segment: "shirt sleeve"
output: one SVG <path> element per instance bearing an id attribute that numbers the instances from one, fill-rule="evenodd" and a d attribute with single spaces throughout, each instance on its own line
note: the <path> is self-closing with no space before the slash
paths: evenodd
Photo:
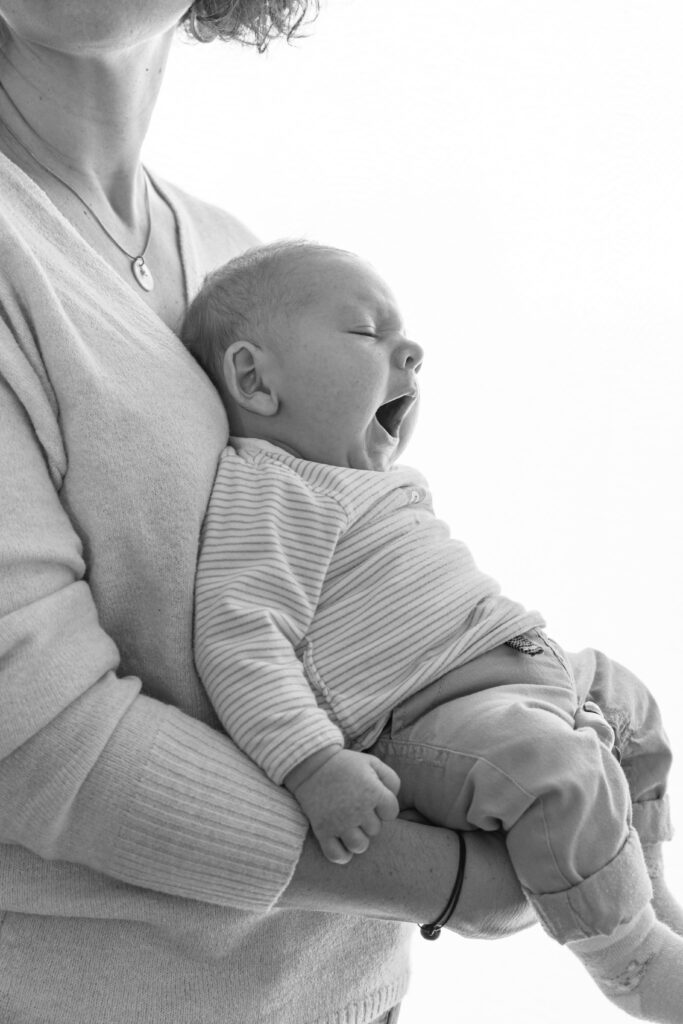
<path id="1" fill-rule="evenodd" d="M 195 654 L 199 673 L 229 736 L 279 784 L 298 763 L 325 746 L 345 743 L 341 732 L 318 705 L 297 654 L 314 615 L 330 561 L 348 519 L 337 497 L 308 483 L 287 466 L 264 459 L 249 462 L 228 447 L 222 459 L 207 516 L 197 576 Z"/>
<path id="2" fill-rule="evenodd" d="M 13 328 L 10 313 L 0 305 L 0 673 L 0 843 L 21 845 L 43 858 L 79 863 L 127 883 L 162 892 L 255 912 L 265 912 L 274 905 L 291 878 L 308 825 L 292 797 L 276 786 L 222 733 L 142 693 L 139 678 L 118 676 L 119 656 L 115 642 L 102 630 L 88 582 L 82 546 L 59 494 L 68 459 L 61 440 L 59 412 L 30 326 Z"/>

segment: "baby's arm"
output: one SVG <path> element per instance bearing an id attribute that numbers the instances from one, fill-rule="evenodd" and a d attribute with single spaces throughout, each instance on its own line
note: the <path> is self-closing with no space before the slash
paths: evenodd
<path id="1" fill-rule="evenodd" d="M 399 813 L 399 805 L 396 797 L 401 782 L 394 771 L 374 756 L 330 746 L 308 757 L 287 775 L 285 785 L 296 798 L 307 817 L 326 858 L 335 863 L 347 863 L 353 854 L 367 851 L 371 839 L 379 833 L 383 821 L 393 820 Z"/>
<path id="2" fill-rule="evenodd" d="M 228 449 L 223 457 L 207 518 L 197 579 L 195 647 L 200 676 L 228 734 L 278 784 L 285 782 L 307 815 L 328 859 L 345 864 L 354 852 L 364 852 L 382 822 L 398 815 L 398 779 L 394 772 L 370 755 L 344 750 L 344 735 L 318 704 L 295 652 L 310 630 L 332 555 L 347 526 L 347 514 L 338 500 L 319 486 L 313 487 L 288 468 L 270 460 L 255 462 Z"/>
<path id="3" fill-rule="evenodd" d="M 327 859 L 346 864 L 353 854 L 364 852 L 384 821 L 397 817 L 399 808 L 396 796 L 400 782 L 394 772 L 372 756 L 343 749 L 344 736 L 318 705 L 296 653 L 313 620 L 331 557 L 346 526 L 346 513 L 336 500 L 276 463 L 256 464 L 228 449 L 223 457 L 206 523 L 197 579 L 195 648 L 201 678 L 227 732 L 275 783 L 287 785 L 308 818 Z"/>
<path id="4" fill-rule="evenodd" d="M 288 467 L 226 449 L 222 457 L 205 523 L 196 582 L 195 623 L 195 657 L 200 676 L 223 726 L 234 741 L 280 786 L 291 769 L 324 747 L 344 745 L 344 736 L 317 701 L 296 652 L 310 630 L 332 554 L 347 521 L 343 510 L 334 499 L 312 488 Z"/>

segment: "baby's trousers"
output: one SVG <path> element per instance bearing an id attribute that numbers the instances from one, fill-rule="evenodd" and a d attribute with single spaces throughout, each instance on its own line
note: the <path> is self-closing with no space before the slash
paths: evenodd
<path id="1" fill-rule="evenodd" d="M 617 926 L 633 919 L 652 896 L 640 843 L 656 843 L 671 836 L 665 787 L 672 756 L 654 699 L 635 676 L 595 651 L 568 656 L 539 630 L 526 635 L 534 655 L 504 645 L 451 672 L 399 705 L 371 752 L 393 767 L 401 777 L 401 807 L 413 807 L 433 823 L 456 829 L 505 830 L 510 858 L 521 884 L 546 930 L 560 942 L 613 932 Z M 613 752 L 590 727 L 575 728 L 574 715 L 587 699 L 597 702 L 617 735 Z"/>

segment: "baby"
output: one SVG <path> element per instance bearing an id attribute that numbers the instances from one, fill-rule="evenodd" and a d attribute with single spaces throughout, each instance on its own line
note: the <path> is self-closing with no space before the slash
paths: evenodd
<path id="1" fill-rule="evenodd" d="M 342 863 L 366 849 L 384 821 L 396 816 L 400 807 L 413 807 L 433 823 L 454 829 L 503 829 L 517 877 L 547 932 L 579 956 L 607 997 L 635 1018 L 683 1023 L 683 941 L 664 921 L 683 934 L 681 912 L 663 883 L 654 815 L 633 815 L 627 776 L 639 809 L 662 794 L 670 756 L 653 699 L 626 673 L 608 698 L 639 732 L 617 760 L 606 720 L 584 711 L 569 657 L 544 634 L 542 616 L 503 596 L 494 580 L 479 571 L 466 547 L 434 516 L 425 479 L 413 469 L 393 466 L 415 427 L 422 348 L 405 333 L 395 299 L 375 271 L 350 253 L 305 242 L 284 242 L 252 250 L 211 275 L 187 313 L 183 339 L 220 389 L 233 435 L 222 457 L 205 523 L 196 584 L 195 655 L 201 678 L 227 732 L 276 784 L 284 784 L 296 797 L 328 859 Z M 653 777 L 643 782 L 643 762 Z"/>

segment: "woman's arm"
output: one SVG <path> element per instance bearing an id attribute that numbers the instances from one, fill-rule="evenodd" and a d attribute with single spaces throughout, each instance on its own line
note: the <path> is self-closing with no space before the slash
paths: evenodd
<path id="1" fill-rule="evenodd" d="M 333 865 L 323 855 L 316 841 L 309 832 L 293 878 L 277 904 L 281 908 L 331 912 L 420 923 L 435 920 L 447 905 L 454 883 L 459 861 L 459 846 L 456 835 L 449 830 L 402 819 L 385 824 L 366 852 L 344 865 Z M 449 929 L 465 937 L 494 939 L 510 935 L 535 923 L 536 919 L 519 886 L 500 834 L 473 831 L 465 833 L 467 860 L 463 890 Z"/>
<path id="2" fill-rule="evenodd" d="M 120 658 L 113 640 L 102 628 L 88 582 L 82 544 L 59 494 L 67 463 L 57 411 L 29 323 L 21 330 L 21 311 L 11 306 L 9 295 L 6 306 L 0 300 L 0 679 L 0 843 L 19 845 L 45 859 L 81 864 L 136 886 L 254 912 L 267 912 L 290 880 L 306 831 L 306 822 L 290 794 L 277 787 L 222 734 L 176 708 L 143 694 L 139 678 L 117 672 Z M 51 320 L 44 332 L 59 330 L 59 309 L 50 307 Z M 12 314 L 16 323 L 12 332 L 7 323 Z"/>
<path id="3" fill-rule="evenodd" d="M 115 677 L 117 651 L 99 627 L 82 573 L 79 548 L 50 481 L 44 453 L 49 446 L 49 411 L 30 422 L 27 407 L 0 381 L 0 461 L 3 467 L 0 610 L 0 648 L 5 657 L 0 682 L 4 710 L 0 724 L 0 842 L 18 843 L 46 858 L 78 862 L 138 886 L 259 912 L 280 895 L 278 906 L 420 922 L 434 919 L 446 904 L 457 872 L 458 848 L 452 832 L 406 821 L 387 822 L 369 851 L 343 867 L 328 863 L 310 833 L 297 860 L 306 825 L 289 793 L 271 783 L 227 738 L 195 720 L 139 693 L 140 681 Z M 465 936 L 498 937 L 532 923 L 499 837 L 473 833 L 466 837 L 470 853 L 461 901 L 453 928 Z"/>
<path id="4" fill-rule="evenodd" d="M 81 864 L 136 886 L 254 912 L 265 912 L 279 899 L 296 871 L 291 897 L 304 879 L 307 905 L 414 919 L 423 905 L 405 906 L 405 898 L 419 871 L 423 878 L 428 856 L 407 825 L 392 853 L 394 888 L 386 886 L 382 853 L 392 832 L 387 832 L 372 859 L 357 859 L 344 878 L 355 883 L 339 893 L 340 870 L 322 861 L 310 838 L 296 867 L 308 825 L 287 791 L 276 786 L 223 735 L 171 705 L 142 694 L 139 678 L 120 673 L 117 647 L 101 625 L 89 583 L 82 540 L 69 513 L 68 467 L 82 479 L 88 470 L 78 443 L 69 450 L 62 433 L 71 411 L 53 390 L 51 368 L 57 361 L 63 374 L 74 344 L 73 323 L 20 233 L 6 225 L 0 246 L 0 512 L 0 842 L 26 847 L 42 858 Z M 456 866 L 448 836 L 429 855 L 435 864 L 443 853 L 441 894 L 447 899 Z M 434 907 L 424 901 L 424 918 Z"/>
<path id="5" fill-rule="evenodd" d="M 13 376 L 15 388 L 0 380 L 0 522 L 0 635 L 2 715 L 0 719 L 0 842 L 20 844 L 44 858 L 78 862 L 137 886 L 258 912 L 266 910 L 280 896 L 280 906 L 413 921 L 432 920 L 447 903 L 457 868 L 457 846 L 450 832 L 404 821 L 387 823 L 369 851 L 344 868 L 328 863 L 309 834 L 297 863 L 307 824 L 289 794 L 272 784 L 226 737 L 181 712 L 141 694 L 139 679 L 117 677 L 118 651 L 100 627 L 84 574 L 81 547 L 54 488 L 63 468 L 57 417 L 29 361 L 23 362 L 6 327 L 0 326 L 5 376 Z M 464 892 L 454 927 L 463 934 L 500 936 L 530 923 L 519 889 L 498 838 L 472 834 Z"/>

